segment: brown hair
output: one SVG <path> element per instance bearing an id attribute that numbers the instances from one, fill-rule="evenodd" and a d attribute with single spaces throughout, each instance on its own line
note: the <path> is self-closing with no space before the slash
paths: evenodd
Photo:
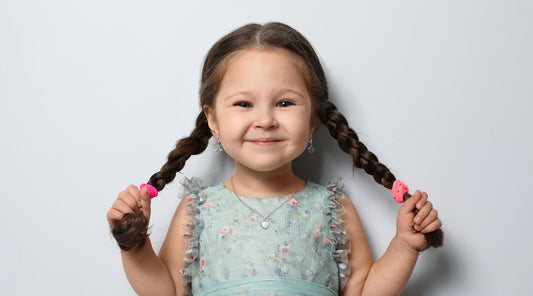
<path id="1" fill-rule="evenodd" d="M 390 190 L 396 178 L 358 138 L 357 134 L 348 124 L 346 119 L 329 99 L 327 81 L 322 67 L 317 55 L 307 39 L 294 29 L 282 23 L 272 22 L 264 25 L 250 24 L 241 27 L 225 36 L 213 45 L 206 56 L 202 71 L 200 93 L 200 103 L 202 107 L 212 105 L 219 88 L 228 59 L 236 52 L 253 47 L 260 48 L 280 48 L 291 52 L 297 56 L 304 65 L 305 79 L 320 121 L 324 124 L 332 137 L 336 139 L 341 150 L 352 156 L 354 168 L 361 168 L 373 177 L 375 181 Z M 174 179 L 177 172 L 181 171 L 190 156 L 199 154 L 205 150 L 212 135 L 203 112 L 200 112 L 196 120 L 196 126 L 189 136 L 178 141 L 175 149 L 169 153 L 167 162 L 163 165 L 160 171 L 152 175 L 148 183 L 152 185 L 159 191 Z M 112 232 L 122 249 L 126 250 L 143 247 L 146 239 L 147 222 L 139 213 L 125 216 L 114 224 Z M 438 232 L 426 236 L 429 245 L 436 247 L 442 245 L 442 233 L 439 228 Z"/>

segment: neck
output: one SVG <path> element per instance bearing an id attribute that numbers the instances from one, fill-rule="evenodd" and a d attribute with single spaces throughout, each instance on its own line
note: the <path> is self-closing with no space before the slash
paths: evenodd
<path id="1" fill-rule="evenodd" d="M 244 167 L 236 166 L 236 171 L 232 177 L 237 193 L 242 196 L 255 197 L 260 198 L 277 197 L 292 194 L 301 190 L 302 190 L 306 182 L 295 175 L 290 164 L 274 171 L 262 172 L 254 171 Z M 224 182 L 225 187 L 233 191 L 230 179 Z"/>

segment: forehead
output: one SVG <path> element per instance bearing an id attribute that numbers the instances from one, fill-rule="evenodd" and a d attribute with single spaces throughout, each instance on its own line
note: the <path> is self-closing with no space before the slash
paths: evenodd
<path id="1" fill-rule="evenodd" d="M 275 56 L 279 58 L 282 58 L 289 62 L 293 63 L 294 67 L 299 67 L 299 62 L 301 59 L 300 57 L 288 50 L 282 48 L 274 47 L 251 47 L 242 49 L 235 52 L 228 56 L 227 59 L 226 65 L 229 66 L 229 64 L 234 63 L 240 59 L 248 60 L 255 57 L 261 56 L 265 57 L 271 56 Z"/>
<path id="2" fill-rule="evenodd" d="M 301 91 L 307 92 L 307 85 L 304 73 L 303 64 L 300 58 L 293 53 L 283 49 L 275 48 L 251 48 L 236 52 L 229 57 L 225 64 L 225 68 L 222 74 L 219 92 L 226 92 L 238 88 L 243 88 L 259 89 L 269 87 L 282 87 L 295 88 Z"/>

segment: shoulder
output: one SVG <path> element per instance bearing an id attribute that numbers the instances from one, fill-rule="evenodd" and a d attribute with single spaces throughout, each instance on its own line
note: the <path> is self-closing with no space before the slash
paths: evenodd
<path id="1" fill-rule="evenodd" d="M 184 177 L 180 182 L 183 188 L 182 193 L 178 196 L 181 200 L 180 204 L 178 208 L 178 213 L 182 207 L 184 211 L 188 209 L 189 211 L 191 207 L 198 207 L 205 203 L 209 199 L 217 196 L 227 191 L 222 183 L 217 183 L 208 187 L 201 178 L 195 177 L 190 178 Z"/>
<path id="2" fill-rule="evenodd" d="M 343 200 L 345 196 L 343 192 L 343 184 L 341 179 L 334 179 L 326 184 L 328 185 L 321 185 L 307 180 L 306 190 L 305 188 L 306 193 L 311 194 L 317 195 L 321 197 L 327 198 L 331 201 L 338 201 Z"/>
<path id="3" fill-rule="evenodd" d="M 208 187 L 203 188 L 202 191 L 205 195 L 210 196 L 217 195 L 223 193 L 225 190 L 226 189 L 223 183 L 217 183 Z"/>
<path id="4" fill-rule="evenodd" d="M 328 183 L 327 185 L 323 185 L 319 184 L 309 181 L 308 180 L 306 186 L 305 190 L 309 193 L 312 193 L 321 195 L 330 196 L 336 194 L 336 192 L 338 188 L 338 184 L 334 183 Z M 340 188 L 340 191 L 342 191 L 342 188 Z"/>

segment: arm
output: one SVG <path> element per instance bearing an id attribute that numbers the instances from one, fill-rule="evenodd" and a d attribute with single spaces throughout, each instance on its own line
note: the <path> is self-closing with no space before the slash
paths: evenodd
<path id="1" fill-rule="evenodd" d="M 348 234 L 352 242 L 351 250 L 357 254 L 350 253 L 350 258 L 352 274 L 344 291 L 344 295 L 400 295 L 407 283 L 415 266 L 420 251 L 426 247 L 426 241 L 423 233 L 431 232 L 439 228 L 441 224 L 436 211 L 432 208 L 432 204 L 427 201 L 427 194 L 417 191 L 410 200 L 406 201 L 399 211 L 397 225 L 397 232 L 383 256 L 373 264 L 364 234 L 357 234 L 356 231 L 362 231 L 361 222 L 350 200 L 346 198 L 341 202 L 345 208 L 345 214 L 343 218 L 349 226 Z M 359 256 L 370 257 L 370 265 L 367 259 L 361 264 Z M 420 210 L 416 216 L 412 212 L 416 208 Z"/>
<path id="2" fill-rule="evenodd" d="M 121 251 L 123 266 L 127 277 L 132 287 L 138 295 L 175 295 L 175 285 L 167 267 L 163 261 L 156 255 L 153 249 L 149 238 L 148 237 L 145 245 L 141 250 Z"/>
<path id="3" fill-rule="evenodd" d="M 158 255 L 166 265 L 169 271 L 175 285 L 175 295 L 179 296 L 186 295 L 187 289 L 183 277 L 179 271 L 186 267 L 184 261 L 185 255 L 185 250 L 187 246 L 187 242 L 185 232 L 193 230 L 187 226 L 188 220 L 192 219 L 192 218 L 186 209 L 188 204 L 192 202 L 192 197 L 189 197 L 182 199 L 176 211 L 169 228 L 167 235 Z"/>

